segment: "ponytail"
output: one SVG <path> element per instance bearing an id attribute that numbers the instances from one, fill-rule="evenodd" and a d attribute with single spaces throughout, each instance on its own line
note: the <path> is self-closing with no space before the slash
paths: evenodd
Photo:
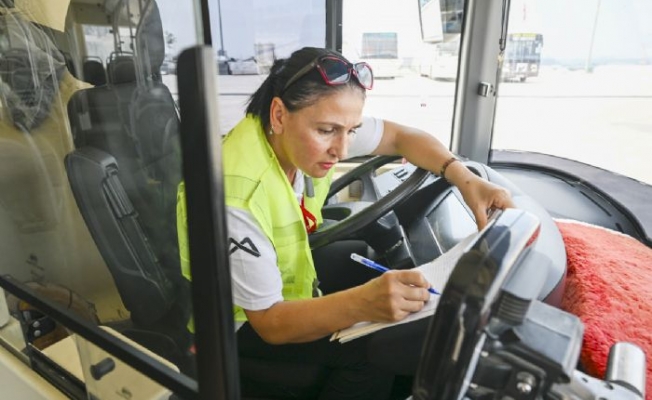
<path id="1" fill-rule="evenodd" d="M 250 114 L 259 118 L 264 128 L 270 125 L 270 107 L 272 100 L 280 91 L 278 75 L 280 71 L 282 71 L 286 63 L 286 59 L 279 59 L 274 61 L 268 76 L 260 86 L 251 96 L 248 101 L 248 105 L 246 109 L 246 114 Z"/>

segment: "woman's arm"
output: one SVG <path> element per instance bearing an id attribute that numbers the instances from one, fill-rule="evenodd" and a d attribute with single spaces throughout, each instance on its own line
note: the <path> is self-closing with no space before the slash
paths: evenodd
<path id="1" fill-rule="evenodd" d="M 251 325 L 265 341 L 275 344 L 307 342 L 329 335 L 338 330 L 362 321 L 398 321 L 410 313 L 420 310 L 431 295 L 427 292 L 429 284 L 420 272 L 412 271 L 391 271 L 358 287 L 323 297 L 303 300 L 283 301 L 281 273 L 276 265 L 277 259 L 273 245 L 264 234 L 261 227 L 248 212 L 227 206 L 229 237 L 240 243 L 245 237 L 256 250 L 255 254 L 236 247 L 229 253 L 234 303 L 243 308 Z"/>
<path id="2" fill-rule="evenodd" d="M 429 284 L 420 272 L 408 270 L 397 270 L 388 272 L 360 286 L 321 297 L 299 300 L 279 302 L 267 309 L 258 311 L 245 310 L 249 322 L 264 341 L 273 344 L 298 343 L 316 340 L 361 321 L 386 322 L 399 321 L 411 313 L 419 311 L 430 298 Z"/>
<path id="3" fill-rule="evenodd" d="M 444 164 L 454 156 L 439 140 L 425 132 L 418 129 L 402 125 L 389 121 L 384 121 L 383 135 L 380 143 L 373 154 L 386 155 L 400 154 L 413 164 L 439 175 Z M 452 162 L 446 167 L 444 178 L 459 189 L 465 201 L 475 216 L 478 229 L 482 229 L 487 224 L 487 211 L 493 208 L 501 209 L 514 207 L 509 192 L 505 189 L 482 179 L 473 173 L 460 162 Z"/>

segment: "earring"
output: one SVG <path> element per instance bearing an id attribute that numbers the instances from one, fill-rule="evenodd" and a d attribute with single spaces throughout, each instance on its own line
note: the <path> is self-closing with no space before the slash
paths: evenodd
<path id="1" fill-rule="evenodd" d="M 268 133 L 270 136 L 274 134 L 275 134 L 274 129 L 271 125 Z"/>

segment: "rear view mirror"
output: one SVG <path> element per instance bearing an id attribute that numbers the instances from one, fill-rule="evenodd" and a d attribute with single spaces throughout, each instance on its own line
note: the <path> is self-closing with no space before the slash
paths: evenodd
<path id="1" fill-rule="evenodd" d="M 453 35 L 460 34 L 462 26 L 464 4 L 464 0 L 419 0 L 419 10 L 422 39 L 426 42 L 431 42 L 431 43 L 444 41 Z"/>

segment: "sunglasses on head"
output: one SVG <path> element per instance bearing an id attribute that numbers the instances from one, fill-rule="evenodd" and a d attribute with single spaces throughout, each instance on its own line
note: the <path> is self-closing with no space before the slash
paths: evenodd
<path id="1" fill-rule="evenodd" d="M 317 58 L 294 74 L 286 83 L 281 93 L 283 93 L 293 84 L 313 69 L 317 68 L 326 84 L 333 86 L 346 84 L 351 78 L 352 74 L 360 86 L 368 90 L 372 89 L 373 85 L 373 74 L 370 66 L 364 62 L 353 64 L 334 56 L 325 55 Z"/>

